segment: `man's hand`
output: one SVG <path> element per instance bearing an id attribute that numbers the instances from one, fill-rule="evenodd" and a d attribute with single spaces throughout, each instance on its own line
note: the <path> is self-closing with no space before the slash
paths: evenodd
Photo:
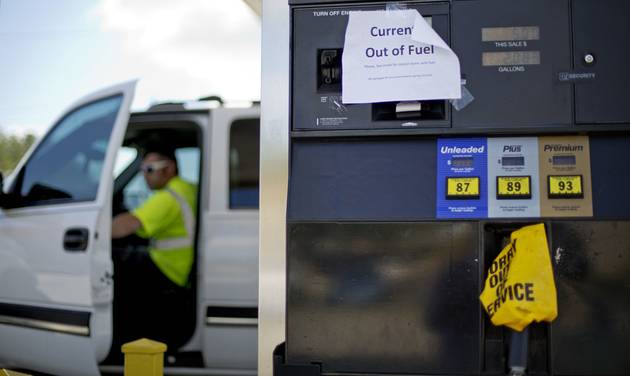
<path id="1" fill-rule="evenodd" d="M 112 226 L 111 237 L 114 239 L 122 238 L 132 234 L 136 232 L 142 225 L 140 221 L 136 217 L 129 213 L 123 213 L 114 217 L 112 222 Z"/>

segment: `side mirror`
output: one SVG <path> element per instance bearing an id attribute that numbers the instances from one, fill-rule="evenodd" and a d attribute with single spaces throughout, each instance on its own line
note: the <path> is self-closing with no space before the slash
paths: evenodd
<path id="1" fill-rule="evenodd" d="M 21 201 L 17 200 L 15 195 L 9 192 L 5 192 L 4 181 L 4 176 L 0 171 L 0 209 L 11 209 L 17 207 Z"/>
<path id="2" fill-rule="evenodd" d="M 2 172 L 0 172 L 0 208 L 4 207 L 5 196 L 4 191 L 4 180 Z"/>

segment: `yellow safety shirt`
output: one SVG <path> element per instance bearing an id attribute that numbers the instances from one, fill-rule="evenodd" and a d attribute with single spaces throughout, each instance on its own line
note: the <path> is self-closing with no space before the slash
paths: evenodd
<path id="1" fill-rule="evenodd" d="M 167 183 L 166 187 L 157 191 L 142 205 L 131 213 L 141 221 L 142 227 L 135 233 L 141 237 L 151 239 L 149 251 L 151 258 L 156 265 L 171 281 L 180 286 L 186 286 L 193 261 L 193 250 L 196 210 L 197 187 L 179 177 L 174 177 Z"/>

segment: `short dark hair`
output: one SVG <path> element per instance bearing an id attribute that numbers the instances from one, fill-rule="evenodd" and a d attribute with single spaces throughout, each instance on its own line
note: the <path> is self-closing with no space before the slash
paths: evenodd
<path id="1" fill-rule="evenodd" d="M 152 143 L 145 146 L 143 154 L 143 158 L 147 156 L 147 155 L 151 153 L 155 153 L 160 155 L 165 158 L 174 162 L 177 162 L 175 154 L 175 149 L 166 145 L 162 143 Z"/>

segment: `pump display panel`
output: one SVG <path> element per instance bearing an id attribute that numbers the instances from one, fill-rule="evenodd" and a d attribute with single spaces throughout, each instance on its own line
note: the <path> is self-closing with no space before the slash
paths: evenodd
<path id="1" fill-rule="evenodd" d="M 459 168 L 469 168 L 474 166 L 474 159 L 471 157 L 455 157 L 451 159 L 450 164 L 452 167 Z"/>
<path id="2" fill-rule="evenodd" d="M 555 166 L 572 166 L 576 164 L 576 159 L 575 155 L 563 155 L 561 156 L 553 156 L 552 159 L 552 164 Z"/>
<path id="3" fill-rule="evenodd" d="M 502 157 L 501 160 L 501 165 L 505 167 L 512 166 L 524 166 L 525 164 L 525 158 L 521 156 L 517 156 L 519 157 Z"/>

